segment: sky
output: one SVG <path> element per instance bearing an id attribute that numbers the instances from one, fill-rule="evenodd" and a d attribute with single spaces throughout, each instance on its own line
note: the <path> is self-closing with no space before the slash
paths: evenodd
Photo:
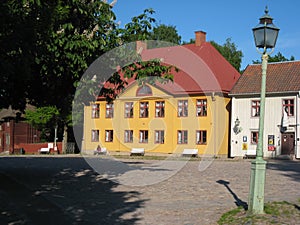
<path id="1" fill-rule="evenodd" d="M 265 14 L 264 11 L 267 4 L 270 16 L 274 18 L 273 22 L 280 30 L 277 42 L 273 56 L 280 52 L 287 58 L 294 56 L 296 60 L 300 60 L 300 15 L 299 11 L 300 5 L 300 0 L 205 0 L 188 0 L 184 1 L 180 0 L 117 0 L 113 10 L 116 14 L 117 20 L 121 23 L 121 27 L 130 22 L 131 18 L 141 14 L 144 9 L 151 8 L 155 10 L 154 18 L 156 19 L 156 23 L 175 26 L 183 41 L 188 41 L 195 36 L 193 32 L 201 30 L 206 32 L 207 41 L 214 41 L 221 45 L 225 43 L 227 38 L 231 38 L 231 41 L 236 44 L 238 50 L 242 51 L 244 56 L 242 60 L 241 70 L 243 69 L 254 60 L 258 60 L 261 56 L 256 50 L 252 30 L 259 22 L 259 18 Z M 112 0 L 107 1 L 112 3 Z"/>

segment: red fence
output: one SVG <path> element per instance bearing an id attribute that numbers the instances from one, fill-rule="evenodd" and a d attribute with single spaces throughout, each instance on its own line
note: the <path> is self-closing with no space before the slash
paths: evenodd
<path id="1" fill-rule="evenodd" d="M 25 152 L 26 155 L 27 154 L 39 154 L 39 149 L 42 148 L 46 148 L 48 147 L 48 143 L 29 143 L 31 144 L 25 143 L 21 143 L 14 146 L 14 152 L 11 154 L 25 154 L 21 150 L 22 148 Z M 62 151 L 62 142 L 57 142 L 57 152 L 54 151 L 54 149 L 51 149 L 50 152 L 52 154 L 60 154 Z"/>

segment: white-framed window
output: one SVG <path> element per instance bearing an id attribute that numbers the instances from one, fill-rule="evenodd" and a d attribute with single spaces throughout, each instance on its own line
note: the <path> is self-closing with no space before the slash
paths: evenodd
<path id="1" fill-rule="evenodd" d="M 100 116 L 100 105 L 98 104 L 93 104 L 91 105 L 92 107 L 92 118 L 99 118 Z"/>
<path id="2" fill-rule="evenodd" d="M 133 141 L 133 130 L 125 130 L 124 133 L 124 142 L 127 143 L 132 143 Z"/>
<path id="3" fill-rule="evenodd" d="M 105 130 L 105 142 L 113 142 L 113 130 Z"/>
<path id="4" fill-rule="evenodd" d="M 140 130 L 139 133 L 139 142 L 142 143 L 148 143 L 148 130 Z"/>
<path id="5" fill-rule="evenodd" d="M 252 131 L 251 134 L 251 144 L 257 144 L 258 142 L 259 136 L 259 132 L 257 131 Z"/>
<path id="6" fill-rule="evenodd" d="M 251 116 L 254 117 L 259 117 L 260 111 L 260 100 L 252 100 L 251 103 Z"/>
<path id="7" fill-rule="evenodd" d="M 205 130 L 197 130 L 196 133 L 196 144 L 203 145 L 207 144 L 207 131 Z"/>
<path id="8" fill-rule="evenodd" d="M 99 130 L 93 129 L 91 132 L 91 137 L 92 135 L 91 140 L 93 142 L 99 142 Z"/>
<path id="9" fill-rule="evenodd" d="M 133 102 L 125 102 L 125 113 L 124 117 L 127 118 L 133 118 Z"/>
<path id="10" fill-rule="evenodd" d="M 156 101 L 155 104 L 155 117 L 159 118 L 163 118 L 165 115 L 165 102 L 163 101 Z"/>
<path id="11" fill-rule="evenodd" d="M 106 103 L 106 118 L 113 118 L 114 114 L 114 104 L 112 103 Z"/>
<path id="12" fill-rule="evenodd" d="M 283 102 L 283 109 L 284 111 L 282 112 L 287 114 L 287 116 L 294 116 L 294 110 L 295 108 L 294 103 L 294 99 L 284 99 Z"/>
<path id="13" fill-rule="evenodd" d="M 180 144 L 187 144 L 188 142 L 188 131 L 186 130 L 178 130 L 177 135 L 177 143 Z"/>
<path id="14" fill-rule="evenodd" d="M 140 118 L 147 118 L 149 114 L 149 102 L 140 102 Z"/>
<path id="15" fill-rule="evenodd" d="M 164 130 L 156 130 L 155 133 L 155 143 L 158 144 L 164 144 Z"/>
<path id="16" fill-rule="evenodd" d="M 198 117 L 203 116 L 207 116 L 207 100 L 205 99 L 197 99 L 196 102 L 196 114 Z"/>
<path id="17" fill-rule="evenodd" d="M 188 115 L 188 100 L 178 100 L 178 117 L 187 117 Z"/>

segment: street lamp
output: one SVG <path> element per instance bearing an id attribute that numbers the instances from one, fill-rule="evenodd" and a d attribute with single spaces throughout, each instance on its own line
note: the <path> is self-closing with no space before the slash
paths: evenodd
<path id="1" fill-rule="evenodd" d="M 251 172 L 250 187 L 248 207 L 248 211 L 253 214 L 264 214 L 264 191 L 265 179 L 266 161 L 263 160 L 263 142 L 264 124 L 265 104 L 266 82 L 266 75 L 267 69 L 268 55 L 272 53 L 276 44 L 278 34 L 279 30 L 273 23 L 273 18 L 268 15 L 268 8 L 266 7 L 265 11 L 265 15 L 260 18 L 260 22 L 253 30 L 255 42 L 258 52 L 262 55 L 262 71 L 261 90 L 260 105 L 259 128 L 259 134 L 257 147 L 256 152 L 256 159 L 252 161 L 251 166 Z M 262 53 L 258 50 L 263 49 Z M 271 48 L 270 52 L 266 51 Z"/>

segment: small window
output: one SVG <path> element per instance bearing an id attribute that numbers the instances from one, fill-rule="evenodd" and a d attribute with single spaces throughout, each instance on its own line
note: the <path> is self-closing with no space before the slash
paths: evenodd
<path id="1" fill-rule="evenodd" d="M 92 134 L 91 132 L 92 137 L 91 138 L 92 142 L 98 142 L 99 140 L 99 130 L 92 130 Z"/>
<path id="2" fill-rule="evenodd" d="M 125 130 L 124 137 L 124 142 L 127 143 L 132 143 L 133 141 L 133 130 Z"/>
<path id="3" fill-rule="evenodd" d="M 199 130 L 197 131 L 196 132 L 196 144 L 203 145 L 207 144 L 207 131 L 205 130 Z"/>
<path id="4" fill-rule="evenodd" d="M 125 116 L 123 117 L 128 118 L 133 118 L 133 102 L 125 102 Z"/>
<path id="5" fill-rule="evenodd" d="M 197 99 L 196 106 L 196 113 L 198 117 L 203 116 L 207 116 L 207 100 L 205 99 Z"/>
<path id="6" fill-rule="evenodd" d="M 108 142 L 113 142 L 113 130 L 105 130 L 105 141 Z"/>
<path id="7" fill-rule="evenodd" d="M 140 102 L 140 118 L 147 118 L 149 114 L 149 102 Z"/>
<path id="8" fill-rule="evenodd" d="M 188 115 L 188 100 L 178 100 L 178 117 L 187 117 Z"/>
<path id="9" fill-rule="evenodd" d="M 146 85 L 142 85 L 142 86 L 138 88 L 136 95 L 139 96 L 152 96 L 152 91 L 150 87 Z"/>
<path id="10" fill-rule="evenodd" d="M 140 130 L 139 133 L 139 142 L 142 143 L 148 143 L 148 130 Z"/>
<path id="11" fill-rule="evenodd" d="M 99 104 L 93 104 L 91 105 L 92 107 L 92 118 L 99 118 L 100 114 L 100 111 Z"/>
<path id="12" fill-rule="evenodd" d="M 252 132 L 251 133 L 251 144 L 257 144 L 258 142 L 258 136 L 260 134 L 256 131 Z"/>
<path id="13" fill-rule="evenodd" d="M 260 101 L 258 100 L 253 100 L 251 103 L 251 116 L 254 117 L 259 117 L 260 111 Z"/>
<path id="14" fill-rule="evenodd" d="M 188 142 L 188 131 L 186 130 L 178 130 L 178 136 L 177 134 L 178 138 L 177 137 L 178 142 L 176 143 L 181 144 L 187 144 Z"/>
<path id="15" fill-rule="evenodd" d="M 155 133 L 155 143 L 158 144 L 164 144 L 164 130 L 156 130 Z"/>
<path id="16" fill-rule="evenodd" d="M 284 109 L 283 113 L 286 113 L 288 117 L 289 116 L 294 116 L 294 99 L 285 99 L 287 100 L 283 100 L 283 111 Z"/>
<path id="17" fill-rule="evenodd" d="M 163 101 L 156 101 L 155 104 L 155 117 L 161 118 L 165 116 L 165 102 Z"/>
<path id="18" fill-rule="evenodd" d="M 106 118 L 113 118 L 114 114 L 114 107 L 113 103 L 107 103 L 106 106 Z"/>

